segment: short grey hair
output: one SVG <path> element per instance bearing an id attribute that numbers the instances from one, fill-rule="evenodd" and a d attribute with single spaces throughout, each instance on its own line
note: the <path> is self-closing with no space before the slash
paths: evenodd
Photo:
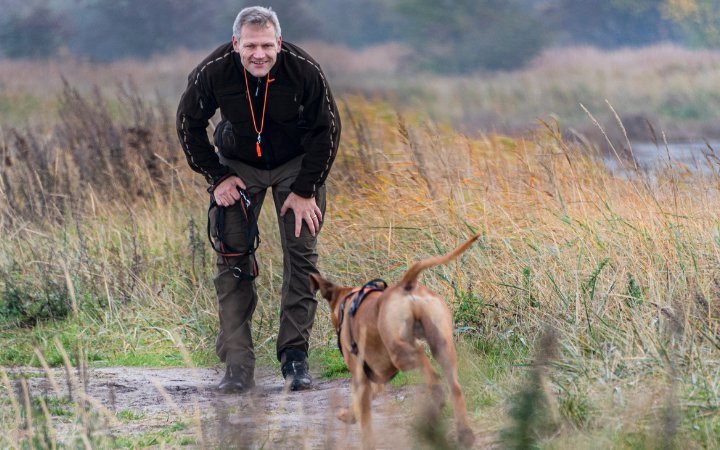
<path id="1" fill-rule="evenodd" d="M 249 24 L 264 27 L 269 23 L 273 25 L 275 29 L 275 36 L 278 40 L 281 36 L 281 27 L 276 13 L 272 9 L 259 6 L 253 6 L 242 9 L 237 16 L 233 25 L 233 34 L 238 42 L 240 39 L 240 33 L 242 27 Z"/>

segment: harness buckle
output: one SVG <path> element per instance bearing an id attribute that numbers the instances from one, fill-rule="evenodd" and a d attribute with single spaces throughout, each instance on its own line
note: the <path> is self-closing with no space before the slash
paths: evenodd
<path id="1" fill-rule="evenodd" d="M 254 273 L 249 273 L 244 271 L 238 267 L 227 264 L 227 265 L 231 272 L 234 277 L 241 280 L 254 280 L 257 275 L 256 265 Z"/>

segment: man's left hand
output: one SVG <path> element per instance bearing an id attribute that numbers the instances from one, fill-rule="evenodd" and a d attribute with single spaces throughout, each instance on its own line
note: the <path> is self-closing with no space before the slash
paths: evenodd
<path id="1" fill-rule="evenodd" d="M 309 229 L 312 236 L 315 236 L 320 227 L 322 220 L 322 212 L 316 203 L 315 198 L 305 198 L 291 192 L 285 201 L 279 215 L 284 216 L 288 209 L 292 209 L 295 216 L 295 236 L 299 238 L 303 220 L 307 223 Z"/>

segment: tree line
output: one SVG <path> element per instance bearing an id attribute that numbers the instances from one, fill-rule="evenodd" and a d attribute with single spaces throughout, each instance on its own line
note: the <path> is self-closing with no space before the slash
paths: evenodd
<path id="1" fill-rule="evenodd" d="M 481 70 L 512 69 L 523 65 L 544 48 L 554 45 L 591 45 L 607 48 L 644 45 L 667 41 L 695 47 L 720 48 L 720 3 L 716 0 L 607 0 L 596 2 L 581 0 L 303 0 L 268 0 L 269 5 L 279 13 L 285 39 L 293 41 L 320 39 L 354 48 L 390 41 L 405 43 L 415 51 L 410 66 L 440 72 L 465 73 Z M 95 61 L 107 61 L 128 57 L 144 58 L 182 48 L 210 48 L 229 39 L 232 23 L 239 9 L 256 2 L 181 0 L 0 0 L 0 58 L 47 58 L 59 55 L 73 55 Z"/>

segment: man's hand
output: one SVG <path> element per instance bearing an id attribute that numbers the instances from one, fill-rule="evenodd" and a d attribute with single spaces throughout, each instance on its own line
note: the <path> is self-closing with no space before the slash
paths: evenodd
<path id="1" fill-rule="evenodd" d="M 240 194 L 237 189 L 239 187 L 246 190 L 246 184 L 237 176 L 230 176 L 217 185 L 213 191 L 213 194 L 218 205 L 226 207 L 233 205 L 236 201 L 240 199 Z"/>
<path id="2" fill-rule="evenodd" d="M 288 209 L 292 209 L 295 216 L 295 237 L 299 237 L 303 219 L 307 224 L 312 236 L 316 235 L 322 221 L 322 214 L 320 209 L 316 203 L 315 198 L 305 198 L 291 192 L 285 201 L 281 208 L 280 215 L 284 216 Z"/>

